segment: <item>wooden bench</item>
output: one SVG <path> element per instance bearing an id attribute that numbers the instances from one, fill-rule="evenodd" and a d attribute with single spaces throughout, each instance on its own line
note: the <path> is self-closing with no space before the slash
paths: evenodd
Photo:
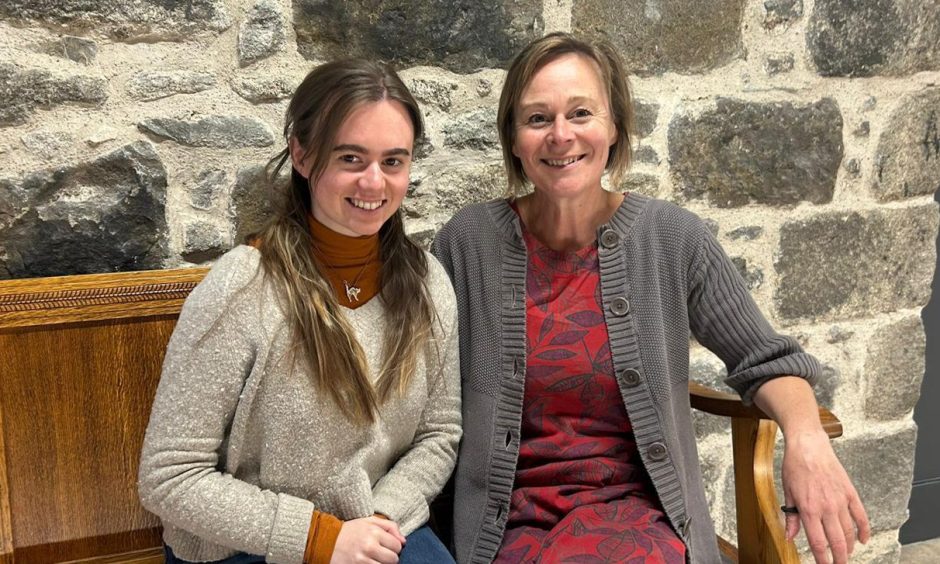
<path id="1" fill-rule="evenodd" d="M 139 453 L 166 346 L 185 297 L 205 274 L 205 268 L 0 281 L 0 538 L 0 564 L 20 564 L 76 561 L 162 563 L 159 521 L 139 506 L 136 484 Z M 794 545 L 785 542 L 773 480 L 773 452 L 776 426 L 755 408 L 746 408 L 734 397 L 691 384 L 692 404 L 697 409 L 732 418 L 739 548 L 721 542 L 727 557 L 743 562 L 798 563 Z M 823 409 L 822 416 L 831 437 L 841 434 L 839 421 Z"/>

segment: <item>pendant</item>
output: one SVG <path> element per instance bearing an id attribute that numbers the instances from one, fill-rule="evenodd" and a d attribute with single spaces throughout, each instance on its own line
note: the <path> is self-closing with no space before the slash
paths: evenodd
<path id="1" fill-rule="evenodd" d="M 361 290 L 360 288 L 354 285 L 350 285 L 348 281 L 343 280 L 347 298 L 350 303 L 357 302 L 359 301 L 358 297 Z"/>

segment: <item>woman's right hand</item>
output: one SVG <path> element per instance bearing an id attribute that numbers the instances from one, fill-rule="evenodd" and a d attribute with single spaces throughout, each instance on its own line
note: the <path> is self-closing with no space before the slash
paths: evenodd
<path id="1" fill-rule="evenodd" d="M 344 522 L 338 536 L 330 562 L 334 564 L 345 564 L 350 563 L 361 564 L 398 564 L 398 556 L 405 542 L 405 538 L 400 532 L 395 522 L 377 517 L 372 516 Z"/>

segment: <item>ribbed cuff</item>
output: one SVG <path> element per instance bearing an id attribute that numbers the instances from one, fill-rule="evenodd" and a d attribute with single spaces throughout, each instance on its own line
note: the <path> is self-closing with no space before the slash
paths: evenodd
<path id="1" fill-rule="evenodd" d="M 314 507 L 310 501 L 284 494 L 278 494 L 278 506 L 271 532 L 266 560 L 270 562 L 281 563 L 295 563 L 303 560 L 309 526 Z"/>

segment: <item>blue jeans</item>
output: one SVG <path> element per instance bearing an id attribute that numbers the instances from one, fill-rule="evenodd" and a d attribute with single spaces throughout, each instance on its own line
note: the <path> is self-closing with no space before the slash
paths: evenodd
<path id="1" fill-rule="evenodd" d="M 453 558 L 443 544 L 426 524 L 406 537 L 406 543 L 399 555 L 399 564 L 454 564 Z M 205 564 L 261 564 L 265 562 L 263 556 L 240 553 L 231 557 Z M 164 545 L 165 560 L 167 564 L 190 564 L 189 562 L 176 557 L 168 545 Z"/>

